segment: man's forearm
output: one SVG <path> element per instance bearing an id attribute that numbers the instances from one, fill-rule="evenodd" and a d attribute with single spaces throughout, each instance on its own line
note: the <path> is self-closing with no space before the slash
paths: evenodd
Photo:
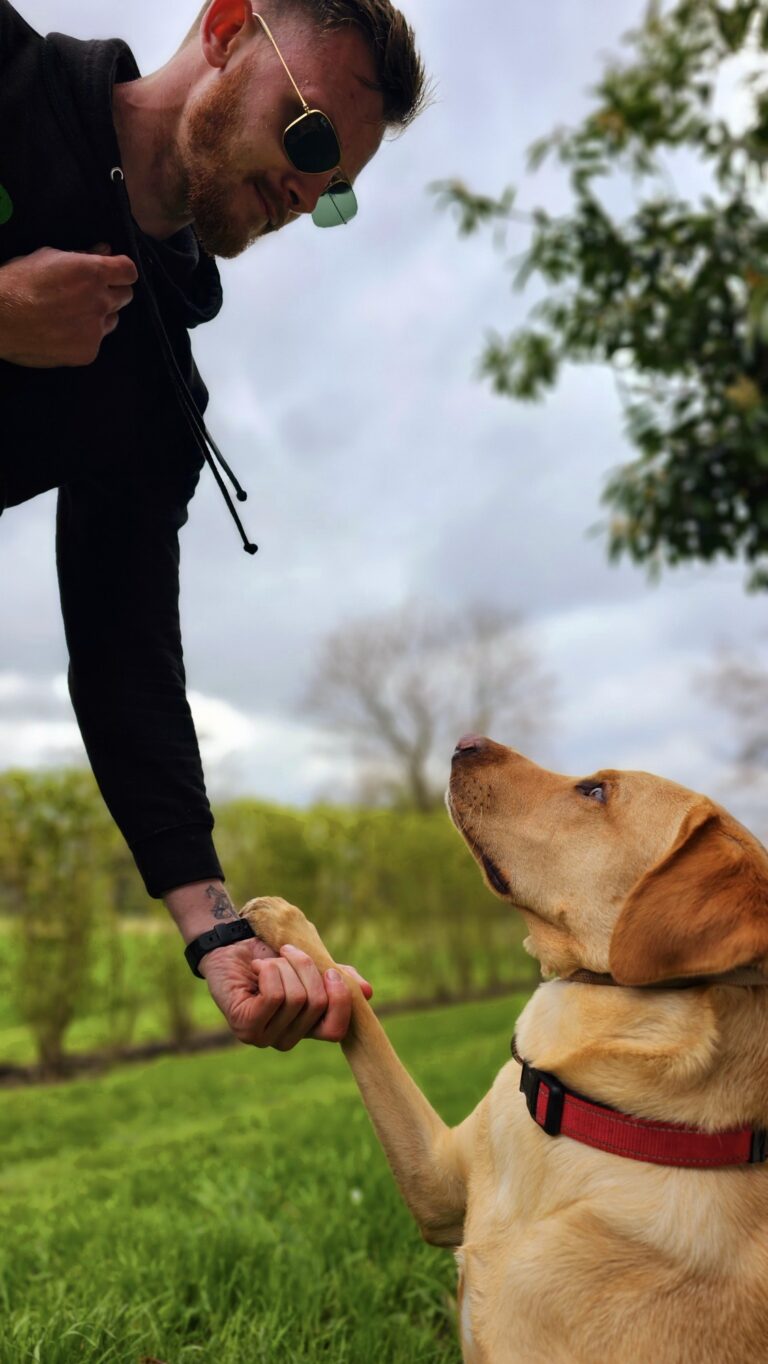
<path id="1" fill-rule="evenodd" d="M 163 899 L 185 942 L 189 942 L 218 924 L 229 922 L 240 918 L 222 881 L 216 880 L 197 882 L 176 888 L 166 893 Z"/>
<path id="2" fill-rule="evenodd" d="M 70 662 L 71 697 L 90 762 L 111 813 L 132 851 L 150 897 L 159 898 L 171 888 L 224 881 L 211 835 L 213 821 L 206 792 L 194 724 L 186 696 L 178 601 L 179 556 L 178 533 L 198 476 L 194 467 L 164 470 L 157 450 L 154 470 L 139 465 L 134 475 L 106 469 L 102 478 L 78 478 L 59 492 L 57 565 Z"/>

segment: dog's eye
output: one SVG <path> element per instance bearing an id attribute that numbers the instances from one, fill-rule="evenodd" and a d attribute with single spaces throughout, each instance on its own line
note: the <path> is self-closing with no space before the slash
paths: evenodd
<path id="1" fill-rule="evenodd" d="M 590 781 L 585 781 L 577 785 L 576 790 L 586 797 L 594 800 L 600 803 L 605 803 L 607 795 L 605 783 Z"/>

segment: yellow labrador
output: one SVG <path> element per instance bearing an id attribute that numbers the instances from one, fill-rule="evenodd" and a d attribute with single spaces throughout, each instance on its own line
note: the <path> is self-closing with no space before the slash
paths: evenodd
<path id="1" fill-rule="evenodd" d="M 447 801 L 450 813 L 493 890 L 524 916 L 529 932 L 526 944 L 550 979 L 537 989 L 517 1023 L 517 1052 L 532 1070 L 521 1092 L 521 1061 L 509 1060 L 473 1114 L 452 1130 L 441 1121 L 402 1066 L 356 985 L 352 1024 L 343 1048 L 403 1195 L 427 1241 L 455 1249 L 460 1271 L 460 1330 L 466 1364 L 749 1364 L 768 1360 L 768 1167 L 763 1163 L 768 1115 L 768 901 L 768 854 L 753 836 L 712 801 L 671 782 L 640 772 L 603 771 L 583 781 L 551 773 L 488 739 L 468 735 L 456 749 Z M 323 970 L 332 962 L 313 926 L 284 900 L 253 900 L 243 912 L 274 949 L 288 942 L 305 949 Z M 581 1136 L 557 1134 L 565 1093 L 571 1118 L 582 1119 Z"/>

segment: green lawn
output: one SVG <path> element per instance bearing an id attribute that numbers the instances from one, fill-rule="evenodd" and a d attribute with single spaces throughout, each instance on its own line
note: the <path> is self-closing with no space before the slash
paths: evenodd
<path id="1" fill-rule="evenodd" d="M 458 1364 L 452 1255 L 425 1245 L 401 1202 L 339 1048 L 306 1042 L 288 1056 L 244 1048 L 123 1068 L 96 1080 L 3 1093 L 0 1117 L 3 1163 L 0 1179 L 0 1364 L 70 1364 L 137 1364 L 144 1355 L 174 1364 Z M 404 1060 L 446 1120 L 456 1123 L 474 1106 L 508 1056 L 511 1031 L 525 1000 L 521 997 L 406 1016 L 388 1023 L 388 1032 Z"/>

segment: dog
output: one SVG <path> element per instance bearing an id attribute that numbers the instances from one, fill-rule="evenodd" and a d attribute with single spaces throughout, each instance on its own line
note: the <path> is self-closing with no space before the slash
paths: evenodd
<path id="1" fill-rule="evenodd" d="M 642 772 L 604 770 L 584 780 L 554 774 L 491 739 L 465 735 L 454 752 L 447 808 L 491 890 L 525 918 L 527 949 L 539 959 L 545 977 L 518 1020 L 514 1052 L 477 1108 L 456 1128 L 446 1127 L 405 1070 L 354 980 L 352 1024 L 342 1046 L 402 1194 L 427 1242 L 454 1249 L 459 1269 L 459 1321 L 464 1364 L 753 1364 L 768 1357 L 768 1028 L 768 854 L 756 838 L 713 801 L 667 780 Z M 274 950 L 289 942 L 305 950 L 323 971 L 333 964 L 316 930 L 298 909 L 278 899 L 258 899 L 242 912 Z M 564 1114 L 582 1128 L 580 1136 L 567 1135 Z"/>

